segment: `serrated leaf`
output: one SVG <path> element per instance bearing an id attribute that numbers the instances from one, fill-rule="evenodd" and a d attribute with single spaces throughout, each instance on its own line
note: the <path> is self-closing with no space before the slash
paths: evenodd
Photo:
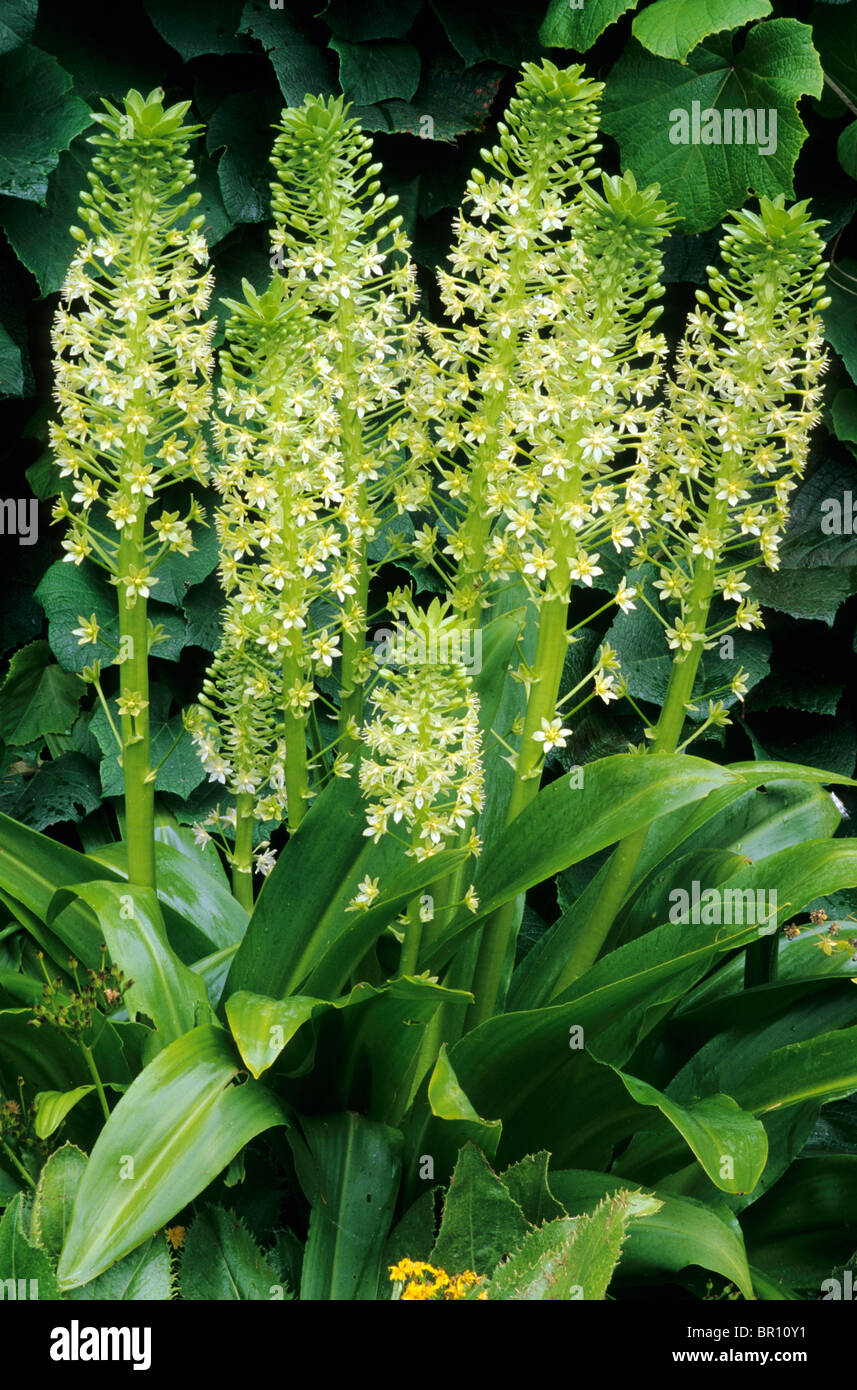
<path id="1" fill-rule="evenodd" d="M 14 1289 L 13 1298 L 21 1293 L 22 1297 L 43 1300 L 58 1300 L 62 1298 L 50 1261 L 44 1250 L 38 1248 L 30 1237 L 30 1212 L 27 1199 L 23 1193 L 10 1200 L 0 1223 L 0 1286 L 8 1298 L 10 1287 Z"/>
<path id="2" fill-rule="evenodd" d="M 187 1233 L 181 1267 L 181 1291 L 183 1299 L 220 1301 L 241 1300 L 270 1300 L 272 1287 L 277 1284 L 277 1276 L 248 1232 L 235 1215 L 218 1206 L 209 1206 L 193 1221 Z"/>
<path id="3" fill-rule="evenodd" d="M 407 33 L 422 5 L 422 0 L 330 0 L 320 15 L 338 37 L 356 41 L 401 37 Z"/>
<path id="4" fill-rule="evenodd" d="M 733 30 L 771 13 L 773 7 L 768 0 L 657 0 L 635 16 L 632 26 L 634 37 L 647 49 L 654 54 L 683 63 L 689 52 L 708 36 L 723 30 Z"/>
<path id="5" fill-rule="evenodd" d="M 45 205 L 19 198 L 0 199 L 0 223 L 19 259 L 35 277 L 43 296 L 59 291 L 63 283 L 76 246 L 69 232 L 69 226 L 77 223 L 80 193 L 87 188 L 86 173 L 89 163 L 89 151 L 85 140 L 75 141 L 71 149 L 63 152 L 49 179 Z"/>
<path id="6" fill-rule="evenodd" d="M 466 7 L 453 0 L 432 0 L 432 8 L 438 16 L 451 43 L 469 68 L 488 60 L 517 69 L 525 59 L 536 59 L 541 55 L 538 37 L 539 9 L 525 0 L 505 0 L 500 7 L 491 0 L 471 0 Z"/>
<path id="7" fill-rule="evenodd" d="M 29 42 L 32 37 L 38 10 L 38 0 L 5 0 L 3 12 L 0 18 L 0 54 L 4 54 L 21 45 Z"/>
<path id="8" fill-rule="evenodd" d="M 491 1275 L 502 1257 L 520 1244 L 528 1229 L 524 1213 L 489 1166 L 483 1153 L 469 1141 L 460 1151 L 445 1199 L 440 1229 L 432 1252 L 431 1264 L 442 1267 L 450 1276 L 469 1270 L 483 1277 Z"/>
<path id="9" fill-rule="evenodd" d="M 412 101 L 390 100 L 367 107 L 356 107 L 353 113 L 367 130 L 406 132 L 421 138 L 439 142 L 454 143 L 458 137 L 470 131 L 483 129 L 490 118 L 492 107 L 503 77 L 503 69 L 482 63 L 478 69 L 465 71 L 462 65 L 443 57 L 435 57 L 425 63 L 419 87 Z M 399 212 L 403 211 L 401 190 Z M 408 567 L 407 562 L 399 561 L 400 565 Z"/>
<path id="10" fill-rule="evenodd" d="M 33 1231 L 40 1245 L 49 1255 L 57 1256 L 62 1248 L 70 1222 L 75 1197 L 87 1163 L 87 1157 L 78 1147 L 67 1143 L 50 1155 L 41 1172 L 34 1199 L 33 1214 Z"/>
<path id="11" fill-rule="evenodd" d="M 169 1249 L 164 1235 L 155 1236 L 86 1284 L 66 1291 L 63 1298 L 72 1301 L 169 1301 L 173 1295 L 172 1278 Z"/>
<path id="12" fill-rule="evenodd" d="M 580 0 L 573 7 L 569 0 L 550 0 L 549 8 L 539 31 L 539 38 L 544 46 L 567 48 L 579 53 L 585 53 L 605 30 L 628 10 L 634 8 L 637 0 Z"/>
<path id="13" fill-rule="evenodd" d="M 419 50 L 406 41 L 392 40 L 369 43 L 353 43 L 333 37 L 329 46 L 338 54 L 340 84 L 347 98 L 359 105 L 370 104 L 394 98 L 410 102 L 419 84 L 421 66 Z"/>
<path id="14" fill-rule="evenodd" d="M 537 1154 L 527 1156 L 509 1167 L 500 1175 L 502 1184 L 521 1208 L 527 1221 L 534 1227 L 569 1214 L 550 1189 L 548 1170 L 550 1155 L 544 1150 Z"/>
<path id="15" fill-rule="evenodd" d="M 299 106 L 307 94 L 326 96 L 334 93 L 324 56 L 298 23 L 295 17 L 282 10 L 273 11 L 267 0 L 248 0 L 243 9 L 240 24 L 240 32 L 250 34 L 262 44 L 274 69 L 285 104 Z"/>
<path id="16" fill-rule="evenodd" d="M 715 225 L 729 209 L 743 206 L 751 188 L 756 194 L 793 196 L 793 169 L 807 133 L 795 106 L 803 94 L 821 95 L 822 72 L 809 27 L 791 19 L 774 19 L 751 28 L 744 47 L 735 54 L 729 37 L 714 37 L 695 47 L 684 65 L 650 54 L 632 39 L 610 74 L 603 103 L 603 126 L 619 143 L 624 165 L 631 167 L 642 185 L 658 181 L 663 196 L 675 205 L 687 231 L 703 231 Z M 753 112 L 754 143 L 724 143 L 723 112 Z M 722 143 L 701 144 L 701 113 L 710 110 L 719 114 Z M 750 134 L 747 125 L 730 117 L 729 136 Z M 755 113 L 763 112 L 764 128 L 757 130 Z M 691 123 L 695 112 L 699 130 Z"/>
<path id="17" fill-rule="evenodd" d="M 243 0 L 207 0 L 204 6 L 177 6 L 169 0 L 144 0 L 144 7 L 152 23 L 164 39 L 187 61 L 208 54 L 229 54 L 247 52 L 250 48 L 248 40 L 237 34 L 241 16 Z"/>
<path id="18" fill-rule="evenodd" d="M 106 666 L 113 663 L 118 645 L 118 624 L 115 595 L 96 569 L 85 563 L 80 567 L 57 561 L 47 570 L 35 592 L 36 599 L 41 605 L 48 620 L 48 636 L 51 648 L 60 664 L 67 671 L 80 672 L 96 659 Z M 81 645 L 73 632 L 81 616 L 87 619 L 94 613 L 104 637 L 94 644 Z"/>
<path id="19" fill-rule="evenodd" d="M 656 1190 L 653 1195 L 661 1202 L 660 1210 L 633 1222 L 623 1251 L 619 1274 L 630 1278 L 680 1272 L 691 1264 L 720 1274 L 733 1282 L 748 1300 L 754 1295 L 740 1225 L 724 1206 L 716 1213 L 700 1202 Z M 612 1196 L 623 1186 L 622 1182 L 599 1173 L 579 1169 L 552 1173 L 551 1182 L 569 1210 L 590 1211 L 605 1196 Z"/>
<path id="20" fill-rule="evenodd" d="M 189 734 L 185 728 L 180 714 L 168 719 L 169 697 L 163 686 L 155 685 L 151 690 L 150 707 L 151 765 L 158 768 L 155 783 L 155 790 L 173 793 L 184 799 L 205 780 L 206 774 Z M 90 722 L 89 729 L 101 748 L 103 755 L 100 769 L 103 796 L 119 796 L 124 791 L 124 778 L 118 762 L 118 745 L 103 708 L 99 705 Z M 108 702 L 115 724 L 119 727 L 115 698 Z"/>
<path id="21" fill-rule="evenodd" d="M 271 127 L 280 118 L 281 104 L 275 95 L 267 92 L 239 92 L 227 96 L 214 112 L 208 122 L 207 149 L 212 153 L 223 148 L 218 165 L 218 179 L 225 209 L 233 223 L 256 223 L 267 219 L 270 206 L 270 175 L 269 162 L 273 137 Z"/>
<path id="22" fill-rule="evenodd" d="M 40 831 L 60 822 L 67 821 L 77 822 L 100 807 L 102 800 L 99 778 L 94 765 L 79 752 L 71 751 L 56 759 L 45 761 L 33 777 L 27 780 L 10 810 L 15 819 L 35 830 Z"/>
<path id="23" fill-rule="evenodd" d="M 572 1299 L 603 1300 L 620 1257 L 629 1222 L 635 1216 L 651 1215 L 661 1207 L 659 1201 L 639 1193 L 622 1190 L 612 1197 L 604 1199 L 591 1214 L 573 1218 L 560 1218 L 528 1233 L 521 1245 L 498 1269 L 488 1287 L 488 1300 L 565 1301 Z"/>
<path id="24" fill-rule="evenodd" d="M 64 671 L 53 660 L 48 642 L 39 640 L 14 653 L 0 696 L 0 736 L 11 745 L 24 746 L 49 733 L 69 733 L 86 689 L 78 678 Z"/>
<path id="25" fill-rule="evenodd" d="M 61 151 L 67 149 L 73 139 L 91 124 L 91 114 L 86 104 L 70 93 L 71 79 L 54 58 L 34 47 L 26 45 L 0 55 L 0 193 L 45 204 L 49 175 L 56 165 Z"/>

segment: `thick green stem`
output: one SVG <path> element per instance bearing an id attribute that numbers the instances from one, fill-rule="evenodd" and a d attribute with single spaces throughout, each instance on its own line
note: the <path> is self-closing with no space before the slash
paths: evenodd
<path id="1" fill-rule="evenodd" d="M 147 603 L 140 593 L 130 607 L 121 581 L 119 587 L 119 619 L 121 655 L 120 682 L 122 699 L 139 701 L 140 713 L 124 713 L 121 718 L 122 758 L 129 882 L 146 887 L 155 887 L 154 826 L 154 778 L 150 778 L 150 743 Z M 141 541 L 145 518 L 142 508 L 135 525 L 124 529 L 118 555 L 119 575 L 128 575 L 130 565 L 143 570 L 146 562 Z"/>
<path id="2" fill-rule="evenodd" d="M 254 809 L 254 796 L 250 793 L 240 793 L 236 799 L 236 830 L 232 869 L 232 888 L 234 897 L 248 912 L 252 912 L 254 903 L 253 890 L 253 835 L 255 822 Z"/>
<path id="3" fill-rule="evenodd" d="M 553 594 L 542 601 L 540 614 L 538 643 L 533 676 L 533 684 L 528 700 L 514 784 L 507 812 L 506 825 L 510 824 L 536 796 L 539 788 L 543 746 L 532 736 L 541 729 L 542 720 L 550 720 L 555 712 L 567 646 L 566 638 L 568 606 L 564 596 Z M 495 1014 L 501 989 L 504 968 L 515 929 L 516 905 L 512 900 L 491 916 L 483 930 L 473 985 L 475 1001 L 469 1013 L 468 1027 L 475 1027 Z"/>
<path id="4" fill-rule="evenodd" d="M 648 834 L 646 826 L 621 840 L 613 856 L 604 886 L 593 909 L 579 931 L 571 952 L 557 983 L 555 993 L 561 992 L 595 963 L 628 892 Z M 664 703 L 656 728 L 651 753 L 673 755 L 679 742 L 703 649 L 702 642 L 697 642 L 681 661 L 674 662 Z M 704 633 L 714 589 L 715 562 L 704 557 L 696 568 L 688 604 L 687 617 L 690 630 Z M 712 500 L 708 520 L 716 528 L 722 521 L 726 504 Z"/>

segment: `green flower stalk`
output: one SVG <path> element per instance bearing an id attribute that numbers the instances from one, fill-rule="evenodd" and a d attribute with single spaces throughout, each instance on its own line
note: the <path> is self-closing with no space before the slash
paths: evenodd
<path id="1" fill-rule="evenodd" d="M 313 308 L 315 354 L 297 398 L 304 422 L 304 461 L 325 476 L 330 519 L 341 537 L 340 567 L 345 576 L 335 637 L 342 642 L 340 732 L 349 742 L 357 737 L 362 712 L 363 686 L 373 667 L 366 649 L 367 605 L 371 569 L 368 546 L 393 515 L 419 510 L 428 498 L 428 483 L 420 472 L 411 442 L 420 435 L 410 418 L 404 399 L 419 338 L 412 310 L 417 298 L 416 279 L 400 217 L 391 215 L 397 199 L 379 192 L 379 165 L 371 162 L 371 140 L 346 113 L 341 99 L 326 101 L 309 96 L 301 107 L 284 110 L 272 158 L 277 177 L 272 186 L 273 257 L 291 285 L 299 285 Z M 384 558 L 398 553 L 394 543 Z"/>
<path id="2" fill-rule="evenodd" d="M 805 467 L 810 432 L 819 419 L 820 379 L 826 367 L 820 310 L 827 306 L 822 282 L 826 267 L 818 222 L 810 219 L 805 202 L 788 208 L 781 198 L 760 200 L 759 212 L 736 213 L 721 242 L 723 269 L 709 268 L 709 289 L 697 292 L 697 311 L 690 316 L 668 393 L 668 409 L 656 458 L 659 479 L 649 531 L 638 555 L 659 565 L 658 591 L 668 616 L 660 615 L 674 659 L 668 691 L 657 725 L 649 733 L 653 752 L 673 753 L 679 746 L 702 653 L 731 631 L 762 626 L 758 604 L 749 596 L 745 570 L 759 561 L 776 570 L 789 497 Z M 646 837 L 644 831 L 621 842 L 594 910 L 582 927 L 558 988 L 564 987 L 594 962 L 628 890 Z M 736 608 L 724 621 L 711 621 L 711 605 L 717 594 Z M 710 706 L 707 724 L 725 722 L 723 703 Z M 731 684 L 732 697 L 745 689 L 740 674 Z"/>
<path id="3" fill-rule="evenodd" d="M 573 583 L 589 589 L 604 572 L 603 547 L 621 555 L 648 524 L 648 484 L 657 407 L 650 402 L 666 351 L 665 340 L 649 331 L 659 313 L 662 240 L 672 219 L 656 188 L 638 190 L 633 175 L 602 179 L 602 191 L 595 190 L 599 84 L 546 63 L 527 67 L 495 149 L 482 154 L 492 176 L 476 171 L 466 192 L 470 215 L 458 218 L 452 273 L 441 276 L 441 295 L 454 327 L 425 328 L 435 361 L 423 389 L 426 417 L 437 416 L 433 429 L 442 489 L 449 497 L 447 551 L 456 563 L 453 602 L 476 625 L 493 590 L 514 576 L 521 580 L 538 612 L 538 649 L 532 668 L 521 667 L 527 698 L 507 820 L 514 820 L 537 792 L 545 753 L 571 733 L 563 722 L 595 695 L 607 702 L 618 697 L 615 656 L 604 647 L 593 671 L 566 698 L 578 698 L 573 709 L 556 709 L 568 641 L 568 607 Z M 515 909 L 511 904 L 487 925 L 476 971 L 476 1022 L 493 1012 L 514 933 Z M 625 611 L 634 607 L 635 591 L 623 580 L 613 600 Z"/>
<path id="4" fill-rule="evenodd" d="M 55 505 L 55 519 L 71 519 L 65 559 L 78 565 L 88 558 L 106 572 L 119 593 L 120 753 L 125 785 L 129 880 L 147 886 L 154 884 L 153 792 L 148 715 L 148 653 L 152 642 L 146 602 L 157 582 L 157 566 L 167 553 L 187 554 L 194 548 L 190 524 L 203 518 L 196 501 L 182 512 L 168 510 L 168 490 L 179 481 L 204 482 L 208 467 L 199 428 L 210 412 L 213 324 L 201 318 L 209 303 L 211 283 L 202 217 L 188 217 L 201 195 L 188 191 L 194 175 L 187 148 L 200 129 L 182 124 L 189 101 L 164 109 L 160 90 L 144 98 L 134 90 L 124 100 L 124 112 L 109 103 L 95 118 L 104 130 L 89 139 L 97 151 L 79 212 L 89 231 L 71 229 L 81 246 L 69 268 L 53 328 L 56 373 L 54 393 L 61 419 L 51 427 L 51 442 L 62 476 L 73 476 L 75 488 L 70 505 L 63 499 Z M 98 641 L 98 624 L 81 616 L 80 643 Z M 98 664 L 88 674 L 98 682 Z"/>
<path id="5" fill-rule="evenodd" d="M 202 690 L 200 710 L 191 714 L 191 727 L 210 780 L 222 782 L 237 800 L 236 872 L 244 876 L 242 898 L 248 894 L 253 821 L 287 820 L 292 831 L 301 823 L 308 797 L 307 716 L 316 697 L 315 676 L 329 674 L 338 652 L 338 634 L 314 621 L 310 608 L 320 599 L 331 612 L 354 589 L 354 576 L 341 558 L 341 534 L 332 517 L 340 495 L 339 472 L 317 465 L 318 438 L 307 427 L 299 397 L 309 375 L 314 348 L 311 318 L 303 296 L 286 293 L 286 282 L 278 274 L 261 297 L 245 283 L 245 303 L 226 302 L 233 313 L 227 325 L 218 413 L 212 433 L 222 462 L 213 469 L 212 482 L 224 501 L 215 514 L 220 550 L 219 574 L 226 597 L 220 647 Z"/>

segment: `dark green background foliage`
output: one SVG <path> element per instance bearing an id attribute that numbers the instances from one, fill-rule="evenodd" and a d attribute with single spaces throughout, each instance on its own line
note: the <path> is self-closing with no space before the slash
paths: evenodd
<path id="1" fill-rule="evenodd" d="M 857 758 L 854 717 L 857 536 L 822 536 L 819 503 L 857 488 L 857 3 L 790 4 L 765 0 L 586 0 L 581 10 L 559 0 L 330 0 L 284 0 L 282 10 L 263 0 L 128 0 L 120 7 L 105 0 L 0 0 L 0 497 L 41 499 L 39 541 L 30 547 L 1 536 L 4 581 L 0 595 L 0 741 L 0 808 L 37 828 L 77 822 L 84 845 L 106 838 L 98 803 L 121 786 L 106 718 L 73 673 L 102 652 L 79 648 L 68 629 L 94 611 L 110 633 L 112 593 L 93 573 L 60 564 L 59 533 L 49 528 L 50 501 L 61 485 L 44 444 L 51 407 L 50 323 L 73 244 L 68 234 L 87 167 L 90 108 L 135 86 L 145 92 L 161 84 L 169 101 L 192 98 L 192 116 L 208 128 L 195 151 L 216 275 L 216 299 L 238 294 L 242 277 L 261 287 L 270 273 L 267 238 L 270 126 L 286 103 L 300 103 L 305 93 L 344 94 L 375 141 L 387 186 L 398 194 L 430 313 L 435 310 L 431 270 L 444 259 L 464 182 L 514 86 L 521 62 L 547 54 L 560 63 L 581 62 L 605 83 L 603 164 L 610 172 L 630 167 L 642 183 L 657 179 L 681 216 L 667 252 L 666 328 L 674 340 L 716 246 L 723 214 L 757 192 L 809 199 L 828 224 L 831 306 L 825 318 L 833 351 L 822 427 L 816 435 L 806 480 L 797 494 L 779 573 L 753 571 L 754 590 L 765 606 L 766 632 L 738 636 L 734 663 L 709 653 L 705 680 L 717 685 L 743 663 L 752 686 L 721 746 L 700 744 L 698 752 L 719 758 L 783 757 L 851 775 Z M 192 820 L 211 799 L 178 713 L 194 695 L 218 631 L 214 533 L 206 532 L 195 555 L 162 568 L 152 619 L 163 626 L 153 703 L 158 756 L 179 742 L 159 773 L 158 789 L 181 819 Z M 767 158 L 752 147 L 670 145 L 669 111 L 694 101 L 719 107 L 777 108 L 778 148 Z M 608 627 L 639 703 L 650 710 L 662 693 L 667 663 L 661 632 L 641 609 Z M 638 716 L 600 705 L 578 723 L 565 763 L 581 762 L 640 741 Z M 569 654 L 569 679 L 590 654 L 591 634 Z"/>

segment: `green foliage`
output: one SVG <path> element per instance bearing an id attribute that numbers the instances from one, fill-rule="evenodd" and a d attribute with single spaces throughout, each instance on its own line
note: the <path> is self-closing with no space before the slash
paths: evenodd
<path id="1" fill-rule="evenodd" d="M 162 85 L 180 104 L 166 112 L 156 91 L 100 114 L 112 159 L 126 118 L 142 142 L 176 139 L 188 97 L 207 135 L 193 152 L 201 219 L 230 340 L 215 370 L 241 359 L 241 392 L 261 380 L 267 408 L 294 404 L 281 338 L 260 350 L 259 326 L 279 304 L 306 316 L 299 365 L 313 410 L 324 404 L 317 350 L 323 333 L 355 403 L 363 341 L 331 281 L 295 269 L 312 242 L 385 222 L 396 193 L 434 356 L 459 340 L 471 355 L 435 376 L 447 419 L 475 426 L 474 439 L 450 447 L 444 480 L 509 437 L 534 455 L 545 435 L 502 413 L 569 381 L 538 378 L 531 303 L 560 282 L 558 252 L 573 230 L 606 250 L 602 264 L 637 266 L 643 237 L 653 324 L 663 278 L 665 345 L 679 337 L 690 291 L 709 278 L 718 313 L 734 310 L 726 280 L 710 279 L 726 214 L 740 235 L 824 219 L 830 384 L 807 472 L 792 495 L 778 569 L 748 568 L 751 595 L 767 609 L 765 635 L 739 631 L 729 651 L 710 646 L 688 698 L 745 673 L 725 699 L 734 721 L 696 746 L 707 758 L 642 750 L 676 673 L 639 553 L 611 556 L 570 594 L 578 641 L 565 652 L 565 594 L 553 656 L 564 702 L 609 644 L 631 700 L 586 703 L 529 773 L 531 796 L 508 814 L 523 720 L 538 705 L 541 584 L 512 582 L 477 619 L 485 644 L 475 677 L 488 790 L 473 890 L 463 846 L 414 862 L 402 835 L 367 836 L 358 775 L 330 775 L 345 681 L 338 665 L 315 673 L 318 700 L 305 724 L 315 797 L 297 831 L 260 822 L 248 856 L 274 842 L 279 860 L 259 893 L 232 897 L 215 847 L 195 844 L 188 824 L 235 807 L 206 777 L 182 718 L 222 637 L 218 546 L 231 480 L 174 482 L 163 504 L 199 518 L 192 550 L 159 559 L 148 667 L 156 888 L 142 888 L 121 804 L 135 732 L 126 724 L 117 756 L 122 660 L 115 594 L 92 562 L 60 564 L 50 536 L 26 547 L 3 535 L 13 581 L 0 613 L 2 774 L 0 832 L 0 1279 L 38 1279 L 41 1299 L 396 1299 L 389 1268 L 412 1260 L 480 1279 L 455 1297 L 549 1301 L 699 1294 L 699 1269 L 743 1299 L 810 1297 L 853 1256 L 857 1017 L 853 822 L 857 739 L 851 726 L 857 561 L 853 527 L 821 528 L 826 503 L 857 495 L 857 298 L 853 7 L 819 7 L 801 23 L 777 0 L 586 0 L 586 4 L 331 3 L 315 17 L 255 0 L 183 8 L 146 0 L 137 38 L 118 50 L 85 0 L 69 21 L 33 0 L 9 0 L 0 19 L 1 409 L 6 493 L 69 507 L 77 480 L 61 477 L 42 406 L 49 296 L 64 284 L 88 173 L 90 107 Z M 435 458 L 437 425 L 418 379 L 402 389 L 419 429 L 387 437 L 388 404 L 350 421 L 350 439 L 380 471 L 360 636 L 407 574 L 419 596 L 458 584 L 454 496 L 391 498 L 411 459 Z M 539 273 L 513 248 L 498 296 L 450 329 L 451 285 L 489 285 L 497 265 L 435 280 L 435 267 L 507 235 L 518 213 L 452 220 L 481 145 L 494 149 L 481 168 L 528 194 Z M 537 331 L 571 372 L 584 329 L 606 334 L 622 297 L 564 261 L 565 317 Z M 776 143 L 672 143 L 675 114 L 698 106 L 776 113 Z M 323 163 L 299 164 L 307 138 L 345 131 L 340 97 L 368 135 L 346 137 L 370 171 L 332 210 Z M 721 894 L 778 893 L 770 933 L 753 920 L 676 921 L 672 897 L 699 882 Z M 530 154 L 553 117 L 556 147 L 582 185 L 562 205 L 570 220 L 541 227 Z M 580 964 L 579 942 L 611 876 L 603 855 L 632 832 L 642 843 L 596 957 Z M 498 913 L 507 925 L 493 1017 L 467 1012 L 482 983 L 475 968 Z M 104 968 L 130 979 L 124 1000 L 94 993 L 91 1015 L 73 1026 L 82 972 Z M 521 311 L 515 338 L 472 350 L 471 319 L 489 336 L 499 302 Z M 602 79 L 603 180 L 577 162 L 595 139 L 598 87 L 574 63 Z M 269 160 L 275 120 L 280 131 L 273 258 L 262 231 L 272 220 Z M 556 426 L 561 456 L 576 459 L 577 404 Z M 236 453 L 260 424 L 236 397 Z M 639 586 L 636 607 L 611 615 L 622 576 Z M 776 238 L 768 240 L 746 288 L 758 298 Z M 217 429 L 192 426 L 194 451 L 218 453 Z M 407 970 L 400 949 L 418 907 L 425 914 Z M 310 612 L 313 634 L 334 621 L 327 595 Z M 496 399 L 479 374 L 490 360 L 506 373 Z M 522 67 L 525 88 L 500 128 L 496 121 Z M 737 212 L 751 193 L 770 197 L 757 220 Z M 334 272 L 359 266 L 347 234 Z M 79 674 L 100 662 L 103 699 Z M 95 619 L 98 638 L 82 646 L 74 629 Z M 436 524 L 439 562 L 417 535 Z M 783 208 L 780 197 L 812 200 L 810 213 Z M 659 239 L 674 219 L 661 277 Z M 478 443 L 482 408 L 495 435 Z M 290 446 L 310 432 L 290 422 Z"/>

